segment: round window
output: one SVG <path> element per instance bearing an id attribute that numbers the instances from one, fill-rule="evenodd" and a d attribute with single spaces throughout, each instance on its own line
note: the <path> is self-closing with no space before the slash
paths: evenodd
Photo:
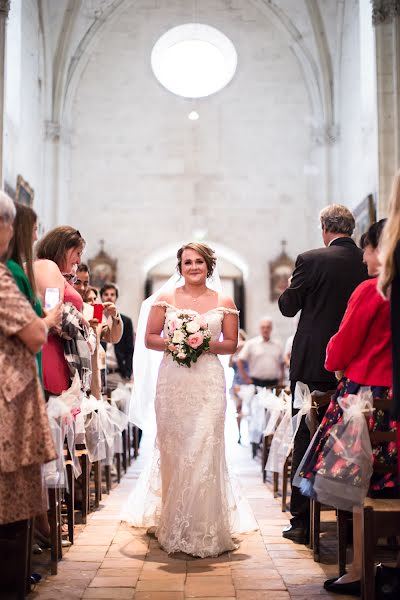
<path id="1" fill-rule="evenodd" d="M 173 93 L 186 98 L 199 98 L 208 96 L 220 90 L 228 84 L 234 76 L 237 65 L 237 53 L 232 43 L 223 33 L 211 26 L 200 24 L 186 24 L 172 28 L 160 37 L 152 49 L 151 63 L 154 74 L 158 81 L 167 89 Z"/>

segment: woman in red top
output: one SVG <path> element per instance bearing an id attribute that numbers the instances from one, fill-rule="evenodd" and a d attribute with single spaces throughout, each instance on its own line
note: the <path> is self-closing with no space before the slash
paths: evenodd
<path id="1" fill-rule="evenodd" d="M 305 495 L 314 496 L 313 485 L 317 471 L 324 468 L 326 456 L 325 447 L 332 428 L 342 417 L 342 411 L 337 400 L 351 394 L 357 394 L 362 386 L 370 387 L 374 399 L 386 398 L 391 396 L 392 372 L 390 314 L 389 302 L 381 296 L 377 288 L 377 276 L 379 272 L 378 244 L 385 222 L 381 220 L 371 226 L 362 240 L 364 261 L 367 265 L 369 275 L 374 278 L 363 282 L 353 292 L 338 332 L 328 343 L 325 368 L 330 371 L 340 372 L 342 376 L 340 383 L 321 424 L 320 430 L 307 454 L 307 458 L 300 474 L 303 478 L 302 491 Z M 361 541 L 356 533 L 361 531 L 357 516 L 355 515 L 354 559 L 348 573 L 340 579 L 328 580 L 324 586 L 330 592 L 359 595 L 360 591 L 361 549 Z M 394 497 L 398 495 L 398 481 L 391 475 L 381 475 L 374 473 L 371 480 L 369 495 L 375 497 Z M 397 460 L 397 450 L 395 442 L 373 444 L 374 462 L 396 465 Z M 376 410 L 370 420 L 369 425 L 373 431 L 389 431 L 395 429 L 395 423 L 391 418 L 388 411 Z"/>
<path id="2" fill-rule="evenodd" d="M 34 265 L 34 272 L 39 296 L 44 307 L 46 288 L 59 288 L 60 300 L 65 303 L 69 302 L 73 304 L 77 310 L 81 313 L 83 302 L 81 296 L 64 278 L 63 274 L 71 274 L 80 262 L 85 243 L 79 231 L 69 226 L 59 226 L 48 232 L 38 243 L 36 247 L 36 255 L 38 259 Z M 44 388 L 48 394 L 59 395 L 70 387 L 70 372 L 64 354 L 63 342 L 56 331 L 51 331 L 48 337 L 48 341 L 43 348 L 43 378 Z"/>

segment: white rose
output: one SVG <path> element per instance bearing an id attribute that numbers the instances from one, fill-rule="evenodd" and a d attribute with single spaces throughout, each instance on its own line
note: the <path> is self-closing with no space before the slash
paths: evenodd
<path id="1" fill-rule="evenodd" d="M 187 355 L 185 354 L 187 353 L 181 352 L 177 354 L 177 358 L 182 359 L 182 360 L 186 358 Z"/>
<path id="2" fill-rule="evenodd" d="M 174 333 L 173 335 L 172 342 L 176 344 L 176 343 L 180 343 L 185 339 L 185 335 L 184 334 L 181 330 L 177 329 Z"/>
<path id="3" fill-rule="evenodd" d="M 199 321 L 195 320 L 194 320 L 187 323 L 186 328 L 187 331 L 192 334 L 192 333 L 196 333 L 200 329 L 200 325 Z"/>

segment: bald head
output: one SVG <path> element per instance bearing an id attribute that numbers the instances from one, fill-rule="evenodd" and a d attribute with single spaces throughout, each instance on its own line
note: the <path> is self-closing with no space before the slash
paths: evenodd
<path id="1" fill-rule="evenodd" d="M 269 341 L 271 336 L 272 328 L 272 319 L 269 317 L 265 317 L 261 319 L 259 327 L 260 329 L 260 333 L 264 341 Z"/>

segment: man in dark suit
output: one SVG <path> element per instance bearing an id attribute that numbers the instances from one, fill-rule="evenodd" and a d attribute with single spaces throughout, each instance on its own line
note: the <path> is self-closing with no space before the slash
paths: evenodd
<path id="1" fill-rule="evenodd" d="M 301 314 L 293 344 L 290 365 L 290 379 L 293 399 L 296 382 L 300 381 L 308 385 L 311 391 L 318 390 L 322 392 L 335 389 L 337 382 L 334 374 L 324 369 L 327 342 L 337 332 L 351 294 L 360 283 L 367 278 L 367 272 L 362 260 L 362 253 L 351 238 L 355 225 L 354 217 L 348 209 L 341 205 L 330 205 L 321 211 L 320 216 L 324 248 L 312 250 L 299 255 L 288 287 L 279 298 L 279 309 L 284 316 L 293 317 L 301 310 Z M 309 499 L 301 494 L 298 488 L 292 487 L 290 510 L 292 514 L 291 525 L 283 530 L 283 536 L 299 543 L 307 543 L 309 535 Z M 292 462 L 292 480 L 310 442 L 309 431 L 303 417 L 294 442 Z"/>
<path id="2" fill-rule="evenodd" d="M 102 344 L 106 351 L 107 381 L 107 388 L 112 390 L 117 387 L 119 382 L 125 382 L 131 380 L 132 374 L 132 362 L 134 347 L 134 336 L 132 320 L 126 315 L 120 314 L 123 324 L 123 333 L 120 341 L 116 344 Z M 103 286 L 100 291 L 102 302 L 112 302 L 116 304 L 118 297 L 118 289 L 115 284 L 109 283 Z"/>

